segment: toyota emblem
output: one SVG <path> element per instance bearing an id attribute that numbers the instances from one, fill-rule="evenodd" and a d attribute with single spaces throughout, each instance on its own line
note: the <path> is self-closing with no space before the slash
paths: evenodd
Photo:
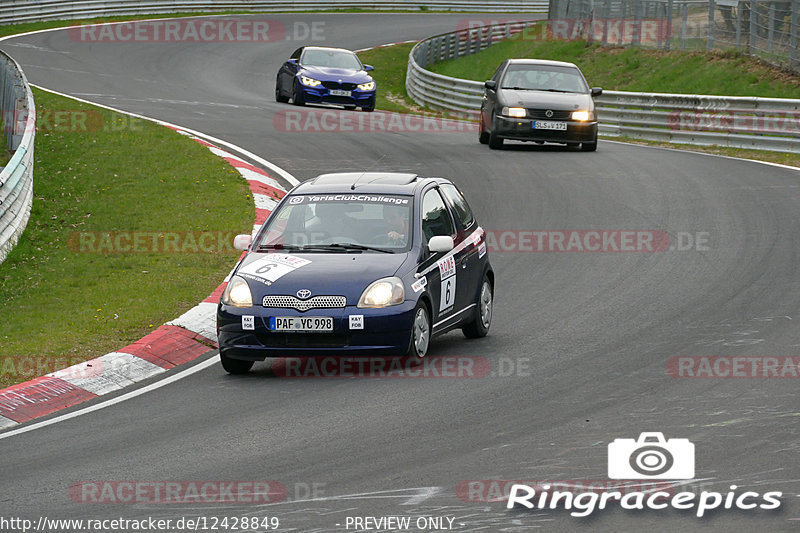
<path id="1" fill-rule="evenodd" d="M 553 114 L 553 111 L 549 109 L 545 111 L 545 116 L 548 118 L 552 118 Z"/>
<path id="2" fill-rule="evenodd" d="M 296 292 L 297 297 L 303 300 L 308 299 L 311 295 L 312 294 L 311 290 L 307 289 L 301 289 Z"/>

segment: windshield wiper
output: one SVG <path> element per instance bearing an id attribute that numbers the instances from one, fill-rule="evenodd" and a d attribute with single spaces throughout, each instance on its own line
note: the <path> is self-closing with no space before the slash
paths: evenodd
<path id="1" fill-rule="evenodd" d="M 537 91 L 555 92 L 564 93 L 574 93 L 575 91 L 564 90 L 558 89 L 534 88 L 522 87 L 502 87 L 502 89 L 511 90 Z"/>
<path id="2" fill-rule="evenodd" d="M 332 243 L 330 244 L 309 245 L 304 247 L 305 250 L 311 248 L 318 249 L 355 250 L 370 251 L 374 251 L 386 253 L 394 253 L 393 251 L 382 248 L 375 247 L 352 243 Z"/>
<path id="3" fill-rule="evenodd" d="M 262 244 L 258 245 L 257 250 L 301 250 L 302 247 L 294 245 L 277 243 L 275 244 Z"/>

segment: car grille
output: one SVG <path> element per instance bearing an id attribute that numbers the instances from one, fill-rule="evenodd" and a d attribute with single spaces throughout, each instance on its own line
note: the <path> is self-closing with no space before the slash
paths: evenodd
<path id="1" fill-rule="evenodd" d="M 259 340 L 264 346 L 274 348 L 340 348 L 349 346 L 352 336 L 345 334 L 315 333 L 294 333 L 288 334 L 282 333 L 258 334 Z"/>
<path id="2" fill-rule="evenodd" d="M 567 110 L 551 110 L 553 115 L 549 118 L 546 114 L 549 109 L 528 109 L 527 114 L 529 118 L 541 120 L 569 120 L 571 115 L 571 111 Z"/>
<path id="3" fill-rule="evenodd" d="M 325 88 L 330 89 L 353 90 L 356 88 L 357 84 L 347 82 L 341 83 L 330 81 L 325 81 L 321 83 Z"/>
<path id="4" fill-rule="evenodd" d="M 288 308 L 295 309 L 302 312 L 312 309 L 331 308 L 344 308 L 346 305 L 346 297 L 342 296 L 316 296 L 307 300 L 302 300 L 290 295 L 283 295 L 279 296 L 264 296 L 262 303 L 262 307 L 279 308 Z"/>

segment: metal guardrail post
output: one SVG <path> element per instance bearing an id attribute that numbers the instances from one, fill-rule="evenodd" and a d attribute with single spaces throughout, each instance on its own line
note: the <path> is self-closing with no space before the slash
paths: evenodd
<path id="1" fill-rule="evenodd" d="M 790 68 L 795 68 L 798 59 L 797 57 L 798 35 L 798 17 L 800 17 L 800 0 L 792 0 L 792 5 L 790 17 Z"/>
<path id="2" fill-rule="evenodd" d="M 715 0 L 708 0 L 708 26 L 706 46 L 706 50 L 709 51 L 713 49 L 714 41 L 714 30 Z"/>

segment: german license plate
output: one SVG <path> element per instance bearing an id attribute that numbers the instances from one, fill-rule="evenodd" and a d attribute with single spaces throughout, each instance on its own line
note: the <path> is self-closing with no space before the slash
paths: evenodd
<path id="1" fill-rule="evenodd" d="M 567 131 L 567 126 L 566 122 L 544 121 L 533 121 L 533 129 L 553 130 Z"/>
<path id="2" fill-rule="evenodd" d="M 334 89 L 330 89 L 330 94 L 334 96 L 343 96 L 350 97 L 351 95 L 351 91 L 346 90 Z"/>
<path id="3" fill-rule="evenodd" d="M 333 331 L 333 317 L 316 317 L 311 316 L 307 317 L 269 317 L 269 330 L 279 332 L 328 332 Z"/>

